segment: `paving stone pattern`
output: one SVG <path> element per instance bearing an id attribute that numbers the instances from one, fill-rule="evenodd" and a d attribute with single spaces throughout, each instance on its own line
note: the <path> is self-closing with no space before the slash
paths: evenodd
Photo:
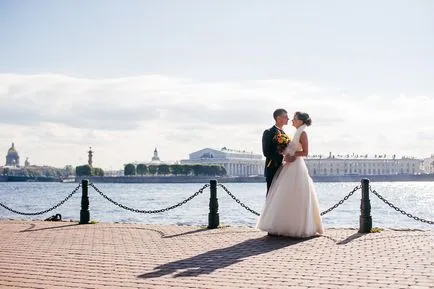
<path id="1" fill-rule="evenodd" d="M 307 239 L 268 237 L 266 233 L 245 227 L 229 227 L 210 230 L 205 228 L 190 226 L 99 223 L 95 224 L 80 225 L 74 222 L 57 222 L 2 220 L 0 224 L 0 288 L 274 288 L 434 288 L 434 231 L 402 230 L 385 230 L 379 233 L 359 234 L 355 229 L 326 229 L 324 236 Z"/>

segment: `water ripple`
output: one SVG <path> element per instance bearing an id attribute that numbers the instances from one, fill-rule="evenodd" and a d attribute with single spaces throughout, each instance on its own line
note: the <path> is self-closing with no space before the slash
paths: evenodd
<path id="1" fill-rule="evenodd" d="M 155 214 L 141 214 L 125 210 L 107 201 L 92 188 L 89 188 L 90 215 L 91 219 L 100 222 L 194 225 L 206 226 L 208 221 L 209 201 L 209 188 L 182 206 L 166 212 Z M 179 203 L 199 190 L 204 184 L 95 184 L 98 189 L 115 201 L 134 209 L 145 210 L 152 210 L 165 208 Z M 76 184 L 56 183 L 0 183 L 0 202 L 16 210 L 26 212 L 35 212 L 47 209 L 58 203 L 76 188 Z M 419 217 L 434 221 L 434 182 L 379 182 L 371 183 L 371 187 L 393 204 L 407 212 Z M 433 226 L 409 218 L 389 207 L 374 195 L 370 194 L 372 210 L 373 227 L 433 229 Z M 359 224 L 361 191 L 359 191 L 337 208 L 323 217 L 324 226 L 330 228 L 357 228 Z M 237 204 L 225 191 L 219 188 L 218 193 L 220 224 L 225 225 L 254 227 L 257 217 Z M 255 211 L 260 212 L 265 201 L 265 183 L 229 183 L 224 185 L 242 202 Z M 81 193 L 80 191 L 67 202 L 55 210 L 39 216 L 21 216 L 0 207 L 0 219 L 38 219 L 42 220 L 56 213 L 62 214 L 63 219 L 80 220 Z M 339 201 L 360 183 L 315 183 L 321 211 L 327 209 Z"/>

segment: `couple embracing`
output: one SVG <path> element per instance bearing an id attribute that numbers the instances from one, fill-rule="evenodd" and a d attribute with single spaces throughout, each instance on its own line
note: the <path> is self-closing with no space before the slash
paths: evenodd
<path id="1" fill-rule="evenodd" d="M 275 235 L 301 238 L 314 236 L 323 233 L 323 227 L 320 215 L 318 203 L 313 182 L 309 174 L 303 158 L 308 155 L 308 138 L 305 129 L 313 123 L 307 113 L 297 112 L 293 115 L 292 124 L 296 130 L 291 141 L 282 129 L 288 122 L 289 118 L 286 109 L 276 109 L 273 114 L 275 125 L 263 133 L 262 142 L 263 153 L 266 158 L 265 169 L 265 174 L 267 185 L 267 193 L 266 202 L 257 224 L 257 228 L 267 232 L 271 235 Z"/>

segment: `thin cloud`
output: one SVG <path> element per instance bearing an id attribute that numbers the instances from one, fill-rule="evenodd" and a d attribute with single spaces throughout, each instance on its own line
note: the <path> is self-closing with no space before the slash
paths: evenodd
<path id="1" fill-rule="evenodd" d="M 434 141 L 432 109 L 434 102 L 433 96 L 414 96 L 403 94 L 381 98 L 381 94 L 360 95 L 345 88 L 337 88 L 289 79 L 253 80 L 238 82 L 202 82 L 192 79 L 174 78 L 158 75 L 150 75 L 112 79 L 94 79 L 76 78 L 60 75 L 26 75 L 0 74 L 0 151 L 6 151 L 13 141 L 21 154 L 29 157 L 32 163 L 62 166 L 68 164 L 77 165 L 87 161 L 86 152 L 91 145 L 95 152 L 95 164 L 104 168 L 121 168 L 124 163 L 150 160 L 156 146 L 163 160 L 177 160 L 187 158 L 189 153 L 204 147 L 220 148 L 224 146 L 236 149 L 261 153 L 261 138 L 263 130 L 273 125 L 272 113 L 275 108 L 282 107 L 287 109 L 291 118 L 293 111 L 306 111 L 312 116 L 313 124 L 309 129 L 309 140 L 312 154 L 345 154 L 349 153 L 368 154 L 380 153 L 426 157 L 433 153 Z M 289 134 L 294 131 L 289 122 L 285 129 Z"/>

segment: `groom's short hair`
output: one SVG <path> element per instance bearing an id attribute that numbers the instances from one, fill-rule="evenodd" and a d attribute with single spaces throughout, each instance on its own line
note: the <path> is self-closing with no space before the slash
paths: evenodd
<path id="1" fill-rule="evenodd" d="M 288 112 L 285 109 L 281 108 L 277 109 L 276 109 L 273 114 L 273 118 L 276 120 L 278 116 L 280 116 Z"/>

